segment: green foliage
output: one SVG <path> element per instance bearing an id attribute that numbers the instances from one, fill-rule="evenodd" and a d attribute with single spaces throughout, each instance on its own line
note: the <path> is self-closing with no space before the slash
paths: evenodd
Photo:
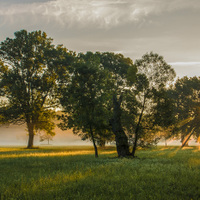
<path id="1" fill-rule="evenodd" d="M 136 74 L 137 70 L 133 64 L 133 61 L 129 58 L 124 57 L 122 54 L 116 54 L 108 52 L 100 53 L 97 52 L 96 55 L 99 57 L 100 61 L 101 64 L 104 69 L 108 71 L 110 75 L 109 79 L 109 84 L 108 86 L 110 90 L 111 97 L 112 99 L 114 94 L 115 95 L 122 96 L 125 91 L 126 91 L 127 83 L 127 77 L 129 76 L 129 82 L 134 82 L 136 77 Z M 129 70 L 129 74 L 128 73 Z"/>
<path id="2" fill-rule="evenodd" d="M 58 73 L 65 64 L 63 60 L 66 60 L 70 55 L 65 48 L 58 46 L 56 49 L 52 43 L 52 39 L 47 37 L 46 32 L 36 31 L 28 33 L 26 30 L 15 32 L 15 38 L 13 39 L 8 38 L 3 42 L 1 42 L 0 49 L 0 86 L 1 90 L 0 94 L 5 98 L 5 104 L 0 106 L 0 113 L 3 117 L 3 122 L 12 123 L 16 123 L 18 122 L 27 124 L 29 135 L 29 142 L 28 147 L 33 147 L 33 138 L 35 131 L 40 130 L 46 131 L 49 134 L 53 134 L 54 123 L 51 121 L 53 112 L 51 109 L 58 105 L 56 100 Z"/>
<path id="3" fill-rule="evenodd" d="M 106 52 L 107 53 L 97 53 L 100 59 L 101 64 L 104 68 L 104 69 L 109 71 L 110 77 L 109 86 L 108 84 L 111 104 L 110 110 L 111 112 L 110 125 L 112 126 L 112 130 L 115 136 L 115 139 L 117 147 L 118 156 L 121 157 L 125 157 L 130 155 L 129 149 L 128 138 L 124 131 L 125 129 L 122 118 L 126 102 L 125 103 L 126 94 L 128 91 L 128 84 L 133 83 L 136 76 L 136 72 L 137 70 L 133 64 L 132 60 L 129 58 L 124 57 L 123 55 L 119 54 L 110 53 Z M 127 80 L 128 75 L 130 80 Z M 127 75 L 129 69 L 130 73 L 128 74 Z"/>
<path id="4" fill-rule="evenodd" d="M 73 66 L 70 71 L 70 78 L 67 85 L 62 90 L 62 96 L 60 99 L 61 104 L 66 115 L 60 118 L 64 121 L 60 125 L 61 128 L 64 129 L 72 128 L 74 133 L 80 135 L 84 139 L 90 139 L 95 143 L 99 138 L 103 139 L 103 137 L 108 139 L 110 138 L 109 121 L 109 115 L 108 108 L 109 96 L 107 92 L 107 83 L 109 74 L 107 72 L 101 65 L 98 56 L 90 52 L 85 53 L 87 54 L 79 54 Z"/>
<path id="5" fill-rule="evenodd" d="M 129 85 L 133 85 L 136 81 L 137 77 L 136 76 L 137 71 L 137 67 L 133 65 L 129 67 L 127 73 L 127 80 L 129 84 Z"/>
<path id="6" fill-rule="evenodd" d="M 165 87 L 166 86 L 173 81 L 176 75 L 174 70 L 171 66 L 167 64 L 163 57 L 155 53 L 151 52 L 142 56 L 142 58 L 135 61 L 135 63 L 134 63 L 138 70 L 139 75 L 140 74 L 144 74 L 146 76 L 149 83 L 148 87 L 151 89 L 154 88 L 154 89 L 158 89 L 163 86 Z"/>
<path id="7" fill-rule="evenodd" d="M 176 123 L 175 110 L 175 103 L 173 99 L 174 91 L 171 89 L 162 88 L 158 91 L 154 90 L 154 99 L 155 105 L 152 109 L 153 113 L 153 116 L 154 124 L 156 124 L 164 128 L 166 128 Z"/>
<path id="8" fill-rule="evenodd" d="M 47 110 L 43 109 L 45 110 L 41 112 L 40 113 L 39 117 L 36 123 L 35 124 L 35 128 L 36 132 L 40 132 L 40 131 L 44 132 L 48 135 L 53 136 L 55 135 L 55 132 L 52 130 L 55 128 L 55 124 L 54 122 L 56 118 L 56 112 L 53 110 Z"/>
<path id="9" fill-rule="evenodd" d="M 103 66 L 106 69 L 113 73 L 112 76 L 120 78 L 118 79 L 114 80 L 118 82 L 118 86 L 119 85 L 123 83 L 123 81 L 121 81 L 127 77 L 127 72 L 129 68 L 133 66 L 133 63 L 131 59 L 130 58 L 126 58 L 121 54 L 116 54 L 108 52 L 101 53 L 97 52 L 96 55 L 100 58 L 100 62 Z"/>
<path id="10" fill-rule="evenodd" d="M 200 165 L 200 153 L 198 147 L 192 147 L 188 149 L 180 150 L 176 147 L 171 147 L 165 148 L 161 147 L 148 150 L 137 150 L 138 159 L 116 159 L 116 153 L 115 148 L 111 147 L 101 150 L 99 159 L 93 159 L 93 151 L 91 147 L 56 147 L 33 150 L 27 150 L 20 148 L 0 148 L 0 169 L 1 173 L 0 186 L 0 196 L 2 200 L 7 199 L 18 199 L 22 200 L 26 199 L 39 200 L 47 199 L 51 200 L 58 199 L 78 199 L 82 200 L 91 199 L 97 199 L 101 200 L 108 199 L 125 199 L 130 200 L 134 199 L 143 200 L 160 199 L 164 200 L 179 199 L 183 199 L 187 200 L 194 199 L 198 199 L 200 195 L 199 180 L 200 182 L 200 173 L 199 169 Z"/>
<path id="11" fill-rule="evenodd" d="M 106 72 L 100 68 L 100 64 L 98 60 L 92 53 L 87 53 L 86 55 L 80 54 L 75 65 L 74 66 L 70 76 L 70 80 L 62 92 L 61 103 L 66 113 L 67 123 L 62 124 L 62 127 L 73 128 L 75 133 L 80 130 L 84 132 L 88 130 L 90 125 L 97 127 L 99 123 L 99 127 L 100 129 L 102 124 L 106 123 L 105 109 L 103 106 L 106 102 L 105 89 L 106 91 Z"/>
<path id="12" fill-rule="evenodd" d="M 181 133 L 182 141 L 186 141 L 184 140 L 188 138 L 189 139 L 192 135 L 197 139 L 199 138 L 200 126 L 199 127 L 200 113 L 200 101 L 199 103 L 200 95 L 200 77 L 193 77 L 191 78 L 185 77 L 182 78 L 177 80 L 175 84 L 174 93 L 174 100 L 176 104 L 176 109 L 177 125 L 178 129 Z"/>
<path id="13" fill-rule="evenodd" d="M 131 130 L 135 130 L 133 134 L 133 138 L 134 142 L 132 154 L 134 156 L 136 148 L 138 144 L 149 144 L 154 143 L 158 141 L 158 137 L 153 137 L 153 123 L 151 123 L 149 119 L 154 117 L 152 111 L 156 112 L 155 111 L 159 106 L 155 106 L 156 101 L 153 101 L 154 95 L 159 93 L 159 91 L 165 88 L 168 84 L 172 82 L 175 77 L 175 71 L 165 62 L 163 57 L 151 52 L 142 56 L 142 58 L 135 61 L 134 65 L 138 72 L 135 83 L 131 89 L 132 93 L 136 96 L 133 100 L 133 105 L 135 105 L 135 100 L 139 101 L 138 102 L 138 106 L 136 106 L 136 112 L 134 112 L 135 116 L 133 119 L 137 122 L 133 122 L 129 125 L 133 126 Z M 132 113 L 131 107 L 129 105 L 129 113 Z M 131 73 L 131 71 L 128 72 Z"/>

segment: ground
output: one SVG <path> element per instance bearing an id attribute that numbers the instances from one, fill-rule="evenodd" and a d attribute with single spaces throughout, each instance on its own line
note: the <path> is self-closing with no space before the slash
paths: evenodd
<path id="1" fill-rule="evenodd" d="M 100 150 L 100 154 L 99 158 L 94 158 L 94 152 L 92 147 L 43 147 L 38 149 L 28 150 L 21 147 L 1 147 L 0 152 L 0 199 L 19 199 L 42 200 L 46 199 L 50 200 L 59 199 L 78 199 L 83 200 L 94 199 L 118 199 L 122 200 L 133 199 L 141 200 L 160 199 L 164 200 L 177 199 L 195 200 L 200 198 L 200 151 L 199 147 L 192 147 L 181 150 L 177 147 L 157 147 L 152 149 L 140 150 L 137 151 L 137 158 L 133 159 L 129 159 L 125 158 L 121 159 L 117 158 L 115 147 L 109 147 Z"/>

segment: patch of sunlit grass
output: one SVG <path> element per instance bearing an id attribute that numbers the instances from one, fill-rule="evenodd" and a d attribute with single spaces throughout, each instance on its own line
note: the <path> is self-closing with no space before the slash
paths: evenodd
<path id="1" fill-rule="evenodd" d="M 20 148 L 15 147 L 17 148 L 9 147 L 0 147 L 0 152 L 6 152 L 17 151 L 15 152 L 20 151 Z"/>
<path id="2" fill-rule="evenodd" d="M 66 156 L 81 155 L 85 155 L 92 154 L 95 152 L 91 151 L 74 151 L 69 152 L 60 152 L 44 153 L 32 153 L 26 154 L 28 153 L 24 154 L 23 153 L 21 154 L 10 154 L 0 155 L 0 158 L 12 158 L 27 157 L 44 157 L 59 156 L 59 157 L 62 156 Z"/>
<path id="3" fill-rule="evenodd" d="M 182 150 L 194 149 L 196 147 L 183 147 Z"/>
<path id="4" fill-rule="evenodd" d="M 50 149 L 47 148 L 46 150 L 52 150 L 49 152 L 43 152 L 43 149 L 36 151 L 32 149 L 31 150 L 27 149 L 15 148 L 0 148 L 0 152 L 4 153 L 2 154 L 0 154 L 0 159 L 3 158 L 12 158 L 31 157 L 53 157 L 58 156 L 56 157 L 67 156 L 86 155 L 90 154 L 94 154 L 94 150 L 91 148 L 87 149 L 82 149 L 74 147 L 70 147 L 72 148 L 65 148 L 63 152 L 61 148 L 57 149 L 56 148 Z M 101 149 L 99 152 L 99 154 L 113 154 L 117 152 L 115 150 L 111 151 L 109 151 Z"/>

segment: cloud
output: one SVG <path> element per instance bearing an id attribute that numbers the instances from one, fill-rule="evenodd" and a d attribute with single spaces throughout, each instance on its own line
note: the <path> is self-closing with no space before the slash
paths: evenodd
<path id="1" fill-rule="evenodd" d="M 140 22 L 146 20 L 148 16 L 152 14 L 154 15 L 159 14 L 166 11 L 170 12 L 176 10 L 188 8 L 196 8 L 200 6 L 200 3 L 196 0 L 187 1 L 185 0 L 170 0 L 166 1 L 160 0 L 157 1 L 153 0 L 109 0 L 105 1 L 95 0 L 55 0 L 42 5 L 41 10 L 45 7 L 45 13 L 42 15 L 49 17 L 54 17 L 62 24 L 77 24 L 86 25 L 96 23 L 100 27 L 110 27 L 115 26 L 126 23 L 133 22 Z"/>
<path id="2" fill-rule="evenodd" d="M 40 2 L 45 2 L 52 1 L 54 0 L 5 0 L 7 1 L 3 0 L 0 0 L 0 4 L 1 3 L 5 4 L 3 5 L 8 4 L 30 4 Z"/>
<path id="3" fill-rule="evenodd" d="M 48 35 L 54 39 L 55 44 L 64 44 L 67 48 L 78 52 L 95 51 L 104 51 L 121 52 L 126 56 L 130 56 L 133 60 L 139 58 L 144 54 L 151 51 L 156 52 L 164 56 L 167 62 L 170 62 L 180 75 L 185 71 L 189 74 L 199 73 L 200 68 L 198 64 L 188 62 L 192 61 L 199 62 L 199 51 L 200 41 L 199 36 L 200 0 L 169 0 L 165 1 L 161 0 L 5 0 L 0 0 L 0 30 L 1 28 L 0 40 L 4 40 L 7 37 L 13 37 L 13 32 L 23 29 L 29 31 L 40 30 L 45 31 Z"/>
<path id="4" fill-rule="evenodd" d="M 195 9 L 200 7 L 200 2 L 197 0 L 190 0 L 192 1 L 184 0 L 170 0 L 166 1 L 160 0 L 117 0 L 74 0 L 54 0 L 50 1 L 44 0 L 32 0 L 27 1 L 23 0 L 18 0 L 16 1 L 10 0 L 5 3 L 0 3 L 0 17 L 5 20 L 10 21 L 14 21 L 18 17 L 26 15 L 28 19 L 33 17 L 39 22 L 41 18 L 46 20 L 47 24 L 54 20 L 63 26 L 78 26 L 83 27 L 96 24 L 97 28 L 109 28 L 120 25 L 126 23 L 140 23 L 147 20 L 149 15 L 155 15 L 164 12 L 170 12 L 174 10 L 180 9 L 191 8 Z M 22 21 L 27 19 L 21 19 Z"/>
<path id="5" fill-rule="evenodd" d="M 76 1 L 72 0 L 64 1 L 66 0 L 57 0 L 44 5 L 45 7 L 45 13 L 42 14 L 48 18 L 56 18 L 61 24 L 66 25 L 78 25 L 82 27 L 93 24 L 98 24 L 98 28 L 112 27 L 128 21 L 135 21 L 139 20 L 141 14 L 147 12 L 138 7 L 133 6 L 130 2 L 118 1 L 101 1 L 85 0 L 81 1 L 77 0 Z"/>

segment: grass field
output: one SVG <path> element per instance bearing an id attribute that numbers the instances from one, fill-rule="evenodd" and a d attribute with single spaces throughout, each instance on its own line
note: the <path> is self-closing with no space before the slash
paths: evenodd
<path id="1" fill-rule="evenodd" d="M 176 147 L 158 147 L 153 149 L 143 150 L 138 150 L 137 153 L 138 158 L 134 159 L 118 159 L 114 147 L 109 147 L 100 150 L 100 155 L 98 159 L 94 158 L 93 147 L 45 147 L 38 149 L 29 150 L 21 148 L 8 148 L 2 147 L 0 150 L 0 200 L 8 199 L 12 200 L 16 199 L 21 200 L 26 199 L 33 200 L 63 200 L 67 199 L 74 200 L 78 199 L 83 200 L 101 200 L 105 199 L 112 200 L 125 200 L 134 199 L 149 200 L 153 199 L 168 200 L 172 199 L 177 200 L 195 200 L 200 199 L 200 149 L 197 147 L 192 147 L 181 150 Z"/>

